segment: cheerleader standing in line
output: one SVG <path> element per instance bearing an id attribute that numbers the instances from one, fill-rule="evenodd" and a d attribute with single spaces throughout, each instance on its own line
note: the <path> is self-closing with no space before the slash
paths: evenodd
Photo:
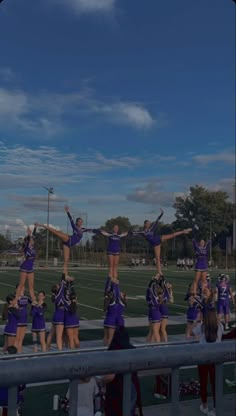
<path id="1" fill-rule="evenodd" d="M 109 346 L 117 327 L 124 327 L 124 319 L 122 314 L 123 310 L 120 301 L 122 298 L 119 287 L 118 281 L 114 282 L 113 280 L 108 277 L 105 287 L 104 300 L 104 310 L 105 314 L 104 325 L 104 337 L 103 341 L 105 346 Z"/>
<path id="2" fill-rule="evenodd" d="M 27 311 L 28 305 L 32 305 L 32 301 L 30 297 L 24 294 L 25 289 L 24 286 L 23 288 L 18 299 L 19 320 L 18 319 L 17 325 L 16 340 L 15 345 L 17 349 L 17 352 L 20 353 L 22 352 L 23 343 L 26 332 L 28 321 L 28 309 Z"/>
<path id="3" fill-rule="evenodd" d="M 33 232 L 28 228 L 26 233 L 28 234 L 25 238 L 22 246 L 22 250 L 24 254 L 24 258 L 20 266 L 20 278 L 19 283 L 17 287 L 16 294 L 16 302 L 20 296 L 20 294 L 23 289 L 25 285 L 26 279 L 28 282 L 28 286 L 30 295 L 32 302 L 35 302 L 34 285 L 34 264 L 36 256 L 36 252 L 34 246 L 34 241 L 36 234 L 36 224 L 35 224 Z"/>
<path id="4" fill-rule="evenodd" d="M 105 231 L 101 230 L 99 231 L 103 236 L 108 237 L 108 243 L 107 252 L 109 267 L 109 277 L 113 280 L 117 279 L 118 275 L 118 270 L 117 272 L 119 262 L 121 247 L 121 239 L 127 236 L 129 232 L 126 232 L 119 234 L 119 227 L 118 225 L 114 225 L 113 229 L 113 233 L 109 233 Z"/>
<path id="5" fill-rule="evenodd" d="M 9 294 L 6 298 L 6 303 L 4 306 L 2 314 L 2 318 L 3 320 L 7 320 L 7 322 L 5 326 L 4 331 L 5 340 L 3 348 L 3 352 L 6 352 L 8 347 L 13 346 L 15 345 L 17 328 L 17 324 L 19 317 L 19 313 L 18 308 L 14 306 L 15 304 L 15 294 Z"/>
<path id="6" fill-rule="evenodd" d="M 197 303 L 193 294 L 193 285 L 191 284 L 188 289 L 187 293 L 184 300 L 188 302 L 188 308 L 186 314 L 187 321 L 186 332 L 185 334 L 187 339 L 191 338 L 192 328 L 193 330 L 194 325 L 198 318 L 199 312 L 199 308 L 198 303 Z"/>
<path id="7" fill-rule="evenodd" d="M 64 330 L 65 310 L 66 300 L 67 282 L 72 278 L 62 279 L 60 283 L 53 286 L 51 290 L 52 294 L 52 301 L 55 305 L 55 310 L 53 315 L 52 326 L 50 333 L 47 339 L 47 349 L 50 349 L 51 341 L 55 333 L 56 336 L 56 342 L 58 350 L 62 350 L 63 346 L 63 334 Z"/>
<path id="8" fill-rule="evenodd" d="M 31 328 L 33 343 L 33 351 L 36 353 L 38 350 L 38 335 L 39 337 L 39 344 L 40 342 L 42 352 L 46 352 L 46 329 L 44 313 L 45 314 L 47 307 L 47 306 L 45 302 L 45 292 L 43 291 L 39 291 L 38 294 L 38 301 L 37 305 L 33 305 L 31 309 L 32 321 L 32 330 Z"/>
<path id="9" fill-rule="evenodd" d="M 162 342 L 168 342 L 168 337 L 166 329 L 167 326 L 169 313 L 168 308 L 168 303 L 174 304 L 174 299 L 172 287 L 172 284 L 166 281 L 164 277 L 165 276 L 160 276 L 159 279 L 159 284 L 162 288 L 163 290 L 162 301 L 160 305 L 161 321 L 161 325 L 160 329 L 161 339 Z"/>
<path id="10" fill-rule="evenodd" d="M 147 338 L 147 342 L 153 343 L 151 342 L 160 343 L 160 329 L 162 316 L 160 310 L 160 304 L 162 300 L 163 290 L 160 286 L 157 278 L 155 276 L 149 283 L 146 292 L 146 301 L 148 305 L 149 332 Z"/>
<path id="11" fill-rule="evenodd" d="M 160 235 L 156 233 L 159 221 L 163 215 L 164 211 L 162 210 L 161 209 L 161 213 L 155 222 L 151 223 L 149 220 L 145 220 L 144 223 L 144 229 L 143 231 L 135 232 L 130 233 L 134 236 L 138 235 L 142 235 L 149 243 L 152 248 L 153 246 L 156 263 L 157 270 L 157 274 L 162 274 L 161 265 L 161 261 L 160 257 L 161 253 L 161 242 L 169 240 L 181 235 L 190 233 L 192 230 L 191 228 L 165 235 Z"/>
<path id="12" fill-rule="evenodd" d="M 82 218 L 76 218 L 76 222 L 74 223 L 73 219 L 69 211 L 69 207 L 65 205 L 65 211 L 70 221 L 73 232 L 73 234 L 69 235 L 52 227 L 42 224 L 37 224 L 38 226 L 43 228 L 47 230 L 58 237 L 63 243 L 63 250 L 64 258 L 63 273 L 65 277 L 69 277 L 68 274 L 68 267 L 70 255 L 70 249 L 76 245 L 79 244 L 85 232 L 92 232 L 97 233 L 97 230 L 82 227 L 83 222 Z"/>
<path id="13" fill-rule="evenodd" d="M 77 311 L 78 307 L 77 302 L 77 297 L 69 281 L 66 296 L 65 310 L 64 319 L 64 326 L 66 334 L 68 338 L 69 344 L 69 348 L 72 349 L 79 348 L 80 344 L 79 337 L 79 317 Z"/>

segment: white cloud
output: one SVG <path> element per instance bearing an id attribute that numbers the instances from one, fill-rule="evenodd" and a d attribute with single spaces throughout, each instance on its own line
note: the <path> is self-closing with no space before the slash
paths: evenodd
<path id="1" fill-rule="evenodd" d="M 60 4 L 67 8 L 69 8 L 69 7 L 75 12 L 79 14 L 84 13 L 110 12 L 113 11 L 115 6 L 116 0 L 53 0 L 54 3 Z"/>
<path id="2" fill-rule="evenodd" d="M 233 164 L 231 163 L 235 164 L 235 149 L 232 151 L 223 151 L 218 153 L 208 154 L 200 154 L 192 157 L 193 160 L 201 164 L 202 165 L 207 165 L 210 163 L 219 162 Z"/>
<path id="3" fill-rule="evenodd" d="M 139 104 L 133 103 L 124 103 L 120 102 L 118 103 L 114 103 L 107 105 L 98 104 L 94 105 L 94 111 L 99 112 L 97 113 L 102 113 L 110 117 L 115 122 L 124 124 L 129 125 L 135 128 L 148 128 L 152 127 L 155 121 L 154 120 L 150 113 L 146 108 Z"/>
<path id="4" fill-rule="evenodd" d="M 81 90 L 69 93 L 59 93 L 39 92 L 33 95 L 19 89 L 12 89 L 0 88 L 0 126 L 8 130 L 19 129 L 32 135 L 40 135 L 40 137 L 50 137 L 62 133 L 64 129 L 69 128 L 69 123 L 68 118 L 74 117 L 74 123 L 80 123 L 82 118 L 87 117 L 95 113 L 100 115 L 105 122 L 110 122 L 128 125 L 134 128 L 150 128 L 155 124 L 155 120 L 148 110 L 142 105 L 130 102 L 126 103 L 121 101 L 108 103 L 103 101 L 96 97 L 95 92 L 84 85 Z"/>

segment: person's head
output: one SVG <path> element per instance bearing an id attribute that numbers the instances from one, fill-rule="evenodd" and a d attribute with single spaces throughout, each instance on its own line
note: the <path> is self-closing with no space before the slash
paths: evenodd
<path id="1" fill-rule="evenodd" d="M 76 225 L 78 228 L 82 227 L 83 223 L 83 219 L 81 217 L 77 217 L 79 218 L 76 218 Z"/>
<path id="2" fill-rule="evenodd" d="M 38 294 L 38 300 L 39 302 L 43 302 L 45 298 L 46 295 L 44 291 L 39 291 Z"/>
<path id="3" fill-rule="evenodd" d="M 144 228 L 145 230 L 150 228 L 151 224 L 152 223 L 148 220 L 145 220 L 144 223 Z"/>
<path id="4" fill-rule="evenodd" d="M 128 349 L 135 348 L 130 344 L 130 340 L 129 335 L 125 328 L 123 327 L 119 327 L 116 329 L 111 342 L 108 348 L 108 350 L 113 350 Z"/>
<path id="5" fill-rule="evenodd" d="M 199 242 L 199 246 L 200 248 L 204 248 L 205 246 L 205 240 L 203 239 L 202 238 Z"/>
<path id="6" fill-rule="evenodd" d="M 119 227 L 116 223 L 113 228 L 113 232 L 116 234 L 118 234 L 119 230 Z"/>
<path id="7" fill-rule="evenodd" d="M 51 289 L 51 293 L 54 295 L 56 295 L 59 289 L 59 284 L 54 284 Z"/>
<path id="8" fill-rule="evenodd" d="M 217 338 L 218 324 L 217 319 L 217 315 L 216 310 L 212 302 L 208 301 L 205 305 L 204 307 L 203 314 L 203 328 L 205 336 L 207 342 L 215 342 Z"/>
<path id="9" fill-rule="evenodd" d="M 8 305 L 9 306 L 13 305 L 15 300 L 15 294 L 9 294 L 8 296 L 7 294 L 6 301 Z"/>

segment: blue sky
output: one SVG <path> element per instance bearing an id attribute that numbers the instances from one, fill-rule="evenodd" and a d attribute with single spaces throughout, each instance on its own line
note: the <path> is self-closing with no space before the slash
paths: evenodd
<path id="1" fill-rule="evenodd" d="M 172 206 L 176 195 L 187 193 L 190 186 L 199 184 L 211 189 L 222 189 L 232 194 L 235 163 L 235 3 L 229 0 L 190 1 L 132 0 L 50 0 L 30 1 L 4 0 L 0 6 L 0 183 L 1 198 L 0 232 L 4 232 L 8 226 L 14 235 L 23 231 L 20 220 L 27 224 L 37 221 L 46 222 L 47 194 L 43 187 L 54 187 L 50 208 L 50 223 L 65 229 L 66 223 L 63 207 L 67 202 L 73 214 L 86 213 L 90 226 L 100 226 L 109 218 L 120 215 L 128 216 L 132 223 L 141 224 L 145 218 L 154 219 L 160 207 L 165 209 L 165 222 L 174 220 Z"/>

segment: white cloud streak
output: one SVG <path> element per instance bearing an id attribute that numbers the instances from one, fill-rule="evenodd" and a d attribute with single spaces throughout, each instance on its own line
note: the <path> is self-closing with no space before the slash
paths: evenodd
<path id="1" fill-rule="evenodd" d="M 235 164 L 235 148 L 234 151 L 223 151 L 218 153 L 208 154 L 201 154 L 193 156 L 192 159 L 198 163 L 202 165 L 207 165 L 211 163 L 220 162 L 224 163 Z"/>
<path id="2" fill-rule="evenodd" d="M 108 13 L 113 11 L 115 6 L 116 0 L 51 0 L 52 2 L 53 3 L 61 5 L 66 8 L 71 8 L 72 11 L 78 14 L 87 13 L 85 14 L 102 13 Z"/>
<path id="3" fill-rule="evenodd" d="M 137 129 L 150 128 L 155 124 L 155 120 L 147 108 L 139 104 L 130 102 L 126 103 L 121 101 L 106 103 L 96 97 L 94 91 L 88 88 L 84 87 L 79 91 L 68 93 L 59 93 L 39 92 L 34 96 L 20 89 L 17 90 L 0 87 L 0 126 L 8 130 L 20 129 L 27 133 L 49 137 L 62 133 L 64 129 L 69 127 L 68 117 L 74 117 L 76 123 L 80 122 L 86 116 L 97 114 L 101 117 L 103 121 L 126 125 Z"/>

